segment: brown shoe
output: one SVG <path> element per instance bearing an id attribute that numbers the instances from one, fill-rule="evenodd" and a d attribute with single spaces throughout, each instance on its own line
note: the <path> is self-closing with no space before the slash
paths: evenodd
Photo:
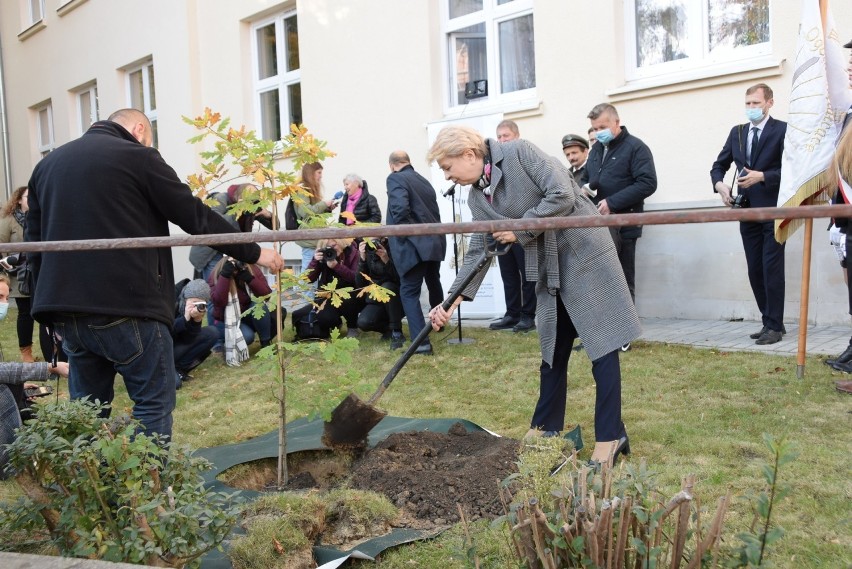
<path id="1" fill-rule="evenodd" d="M 843 393 L 852 394 L 852 380 L 843 380 L 835 382 L 835 386 L 836 390 Z"/>
<path id="2" fill-rule="evenodd" d="M 32 363 L 35 361 L 33 356 L 32 349 L 32 345 L 20 347 L 21 361 L 25 363 Z"/>

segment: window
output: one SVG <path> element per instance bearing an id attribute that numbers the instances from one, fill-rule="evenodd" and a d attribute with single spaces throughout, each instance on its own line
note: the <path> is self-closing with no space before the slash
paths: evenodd
<path id="1" fill-rule="evenodd" d="M 536 86 L 533 10 L 533 0 L 443 0 L 442 5 L 448 60 L 448 95 L 450 107 L 465 105 L 471 100 L 477 99 L 501 102 L 531 97 Z"/>
<path id="2" fill-rule="evenodd" d="M 76 92 L 76 97 L 78 116 L 78 123 L 80 135 L 85 133 L 91 125 L 99 119 L 99 113 L 97 93 L 97 85 L 93 84 Z"/>
<path id="3" fill-rule="evenodd" d="M 43 20 L 44 12 L 44 0 L 26 0 L 30 25 L 37 23 Z"/>
<path id="4" fill-rule="evenodd" d="M 627 79 L 638 79 L 733 62 L 770 54 L 769 0 L 629 0 L 625 3 L 628 35 L 627 50 Z"/>
<path id="5" fill-rule="evenodd" d="M 37 149 L 41 157 L 43 157 L 50 153 L 55 148 L 53 124 L 52 105 L 50 101 L 45 104 L 35 108 Z"/>
<path id="6" fill-rule="evenodd" d="M 252 27 L 253 44 L 255 101 L 258 120 L 258 129 L 262 138 L 266 140 L 280 140 L 283 135 L 289 132 L 290 125 L 303 123 L 302 116 L 298 24 L 295 12 L 288 12 L 257 24 Z"/>
<path id="7" fill-rule="evenodd" d="M 131 68 L 127 70 L 129 100 L 129 106 L 145 113 L 152 125 L 153 143 L 154 147 L 158 147 L 157 109 L 155 91 L 154 68 L 152 61 L 149 61 L 139 66 Z"/>

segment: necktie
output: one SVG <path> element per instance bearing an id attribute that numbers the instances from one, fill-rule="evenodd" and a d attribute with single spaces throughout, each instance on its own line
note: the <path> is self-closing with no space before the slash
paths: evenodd
<path id="1" fill-rule="evenodd" d="M 748 162 L 751 167 L 754 167 L 755 157 L 756 159 L 756 150 L 759 138 L 759 130 L 756 126 L 751 128 L 752 133 L 749 156 Z"/>

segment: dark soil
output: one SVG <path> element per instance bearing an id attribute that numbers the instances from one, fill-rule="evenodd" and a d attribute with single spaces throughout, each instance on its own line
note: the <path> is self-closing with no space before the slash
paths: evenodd
<path id="1" fill-rule="evenodd" d="M 484 432 L 469 433 L 458 423 L 448 433 L 420 432 L 399 433 L 390 436 L 355 462 L 351 470 L 350 487 L 383 493 L 407 515 L 402 518 L 410 518 L 407 524 L 416 527 L 440 526 L 460 521 L 457 504 L 461 506 L 466 520 L 492 519 L 505 513 L 498 489 L 502 480 L 517 470 L 516 463 L 519 444 L 517 440 L 496 437 Z"/>

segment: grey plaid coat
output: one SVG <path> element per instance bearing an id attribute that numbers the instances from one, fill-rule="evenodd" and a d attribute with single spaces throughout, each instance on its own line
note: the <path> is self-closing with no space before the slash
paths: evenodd
<path id="1" fill-rule="evenodd" d="M 638 316 L 632 302 L 609 230 L 603 226 L 543 231 L 516 231 L 517 245 L 525 248 L 527 279 L 537 281 L 537 321 L 543 361 L 551 365 L 555 349 L 566 350 L 572 346 L 555 346 L 557 309 L 556 294 L 560 296 L 591 360 L 596 360 L 638 337 L 641 332 Z M 501 143 L 487 139 L 492 165 L 490 203 L 481 190 L 471 189 L 468 201 L 474 220 L 488 220 L 599 215 L 595 206 L 581 191 L 566 167 L 528 141 L 522 140 Z M 472 238 L 465 262 L 451 290 L 455 288 L 472 266 L 490 235 L 478 234 Z M 462 293 L 464 298 L 473 299 L 484 277 L 484 271 Z"/>

